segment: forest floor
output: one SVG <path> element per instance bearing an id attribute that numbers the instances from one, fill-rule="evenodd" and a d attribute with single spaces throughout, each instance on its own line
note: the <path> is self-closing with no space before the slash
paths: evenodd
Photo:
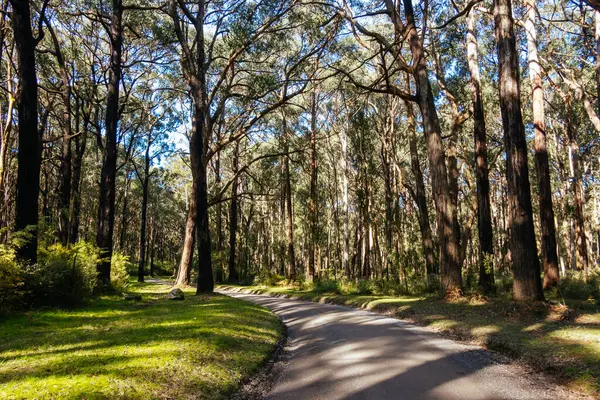
<path id="1" fill-rule="evenodd" d="M 269 358 L 282 334 L 282 325 L 274 314 L 262 307 L 222 295 L 194 296 L 195 289 L 185 289 L 186 296 L 184 301 L 170 301 L 165 298 L 170 287 L 157 283 L 135 284 L 128 288 L 128 292 L 142 295 L 142 301 L 133 302 L 124 300 L 120 295 L 104 296 L 83 307 L 71 310 L 42 310 L 0 318 L 0 399 L 53 398 L 101 399 L 172 398 L 184 399 L 201 398 L 225 398 L 239 387 L 241 382 L 248 378 Z"/>
<path id="2" fill-rule="evenodd" d="M 567 305 L 533 304 L 518 303 L 502 298 L 487 298 L 476 295 L 449 301 L 443 301 L 435 297 L 365 295 L 318 292 L 286 286 L 267 287 L 263 286 L 234 286 L 226 285 L 218 288 L 249 293 L 254 293 L 349 306 L 373 311 L 432 328 L 455 339 L 483 346 L 523 362 L 536 370 L 551 374 L 558 382 L 572 389 L 594 395 L 600 394 L 600 306 L 593 303 L 567 301 Z"/>

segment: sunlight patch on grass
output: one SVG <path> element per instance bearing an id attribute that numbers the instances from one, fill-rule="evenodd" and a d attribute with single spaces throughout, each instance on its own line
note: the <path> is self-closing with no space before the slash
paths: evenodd
<path id="1" fill-rule="evenodd" d="M 545 325 L 544 323 L 535 323 L 523 328 L 524 333 L 525 332 L 532 332 L 541 330 Z"/>
<path id="2" fill-rule="evenodd" d="M 224 296 L 193 296 L 193 289 L 186 290 L 186 299 L 182 302 L 167 301 L 164 294 L 169 290 L 169 286 L 150 284 L 136 284 L 129 287 L 130 291 L 142 294 L 145 301 L 136 303 L 127 302 L 118 296 L 106 296 L 81 309 L 66 311 L 49 310 L 30 313 L 30 317 L 14 316 L 0 320 L 0 399 L 38 398 L 135 399 L 160 398 L 223 398 L 237 387 L 241 379 L 251 374 L 269 356 L 281 334 L 280 323 L 274 315 L 264 308 Z"/>
<path id="3" fill-rule="evenodd" d="M 497 333 L 500 331 L 500 327 L 499 327 L 495 325 L 489 325 L 485 326 L 479 326 L 472 329 L 471 330 L 471 334 L 476 337 L 485 336 Z"/>

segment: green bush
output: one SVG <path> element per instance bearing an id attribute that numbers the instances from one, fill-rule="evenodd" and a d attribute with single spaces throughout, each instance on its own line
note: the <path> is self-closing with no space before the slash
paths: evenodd
<path id="1" fill-rule="evenodd" d="M 129 257 L 118 252 L 114 252 L 111 261 L 111 284 L 114 289 L 119 292 L 123 291 L 127 286 L 129 282 L 129 271 L 133 270 L 135 266 L 129 261 Z"/>
<path id="2" fill-rule="evenodd" d="M 559 285 L 560 294 L 566 299 L 579 300 L 588 300 L 592 299 L 600 302 L 600 272 L 596 271 L 589 274 L 587 283 L 584 279 L 582 272 L 569 272 L 566 277 L 561 279 Z"/>
<path id="3" fill-rule="evenodd" d="M 0 245 L 0 314 L 22 307 L 23 297 L 22 287 L 23 285 L 23 277 L 21 273 L 21 269 L 16 262 L 15 257 L 14 250 L 6 246 Z"/>
<path id="4" fill-rule="evenodd" d="M 71 247 L 67 247 L 60 244 L 55 244 L 45 249 L 40 249 L 38 256 L 38 264 L 24 267 L 23 271 L 24 283 L 23 290 L 27 305 L 35 307 L 44 306 L 72 306 L 83 302 L 92 296 L 96 285 L 97 277 L 96 267 L 99 256 L 97 248 L 87 242 L 79 242 Z"/>
<path id="5" fill-rule="evenodd" d="M 261 271 L 254 279 L 253 285 L 275 286 L 285 278 L 281 275 L 274 273 L 269 272 L 271 271 Z"/>
<path id="6" fill-rule="evenodd" d="M 325 293 L 342 294 L 340 284 L 338 281 L 332 280 L 320 280 L 315 282 L 313 286 L 312 291 L 316 293 Z"/>

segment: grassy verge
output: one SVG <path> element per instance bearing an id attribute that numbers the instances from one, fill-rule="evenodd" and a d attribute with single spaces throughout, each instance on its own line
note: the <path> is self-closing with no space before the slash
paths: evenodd
<path id="1" fill-rule="evenodd" d="M 127 302 L 119 296 L 101 297 L 85 307 L 74 310 L 44 310 L 0 319 L 0 399 L 44 399 L 49 398 L 72 399 L 136 399 L 167 398 L 171 399 L 222 398 L 236 389 L 242 380 L 248 377 L 269 357 L 281 335 L 281 327 L 278 319 L 265 308 L 220 295 L 193 296 L 195 289 L 187 289 L 185 301 L 166 301 L 167 286 L 152 284 L 134 284 L 129 291 L 142 294 L 142 302 Z"/>
<path id="2" fill-rule="evenodd" d="M 408 296 L 386 296 L 328 293 L 281 286 L 274 287 L 254 286 L 247 287 L 233 286 L 221 286 L 221 288 L 295 298 L 343 305 L 375 311 L 436 329 L 457 339 L 479 344 L 525 362 L 536 369 L 548 372 L 573 389 L 596 395 L 600 394 L 600 306 L 586 302 L 568 302 L 568 307 L 541 304 L 527 305 L 500 298 L 467 297 L 452 301 L 443 301 L 435 298 Z"/>

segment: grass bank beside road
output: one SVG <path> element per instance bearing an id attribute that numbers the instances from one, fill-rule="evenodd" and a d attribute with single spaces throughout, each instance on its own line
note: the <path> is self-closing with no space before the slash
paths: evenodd
<path id="1" fill-rule="evenodd" d="M 472 296 L 450 301 L 443 301 L 433 297 L 344 294 L 319 290 L 302 290 L 296 287 L 280 286 L 221 286 L 218 288 L 251 293 L 259 293 L 348 306 L 375 311 L 436 329 L 457 339 L 476 343 L 524 362 L 536 369 L 549 373 L 562 383 L 576 390 L 595 395 L 600 395 L 600 306 L 592 302 L 567 302 L 568 306 L 561 305 L 517 303 L 503 298 L 486 298 L 479 296 Z"/>
<path id="2" fill-rule="evenodd" d="M 158 284 L 134 284 L 129 291 L 142 295 L 142 302 L 128 302 L 120 296 L 108 296 L 95 300 L 87 306 L 72 310 L 42 310 L 0 319 L 0 399 L 7 399 L 215 399 L 224 398 L 238 388 L 241 381 L 250 376 L 271 355 L 282 332 L 280 322 L 274 314 L 259 306 L 220 295 L 194 296 L 195 289 L 187 289 L 184 301 L 170 301 L 165 298 L 170 287 Z"/>

